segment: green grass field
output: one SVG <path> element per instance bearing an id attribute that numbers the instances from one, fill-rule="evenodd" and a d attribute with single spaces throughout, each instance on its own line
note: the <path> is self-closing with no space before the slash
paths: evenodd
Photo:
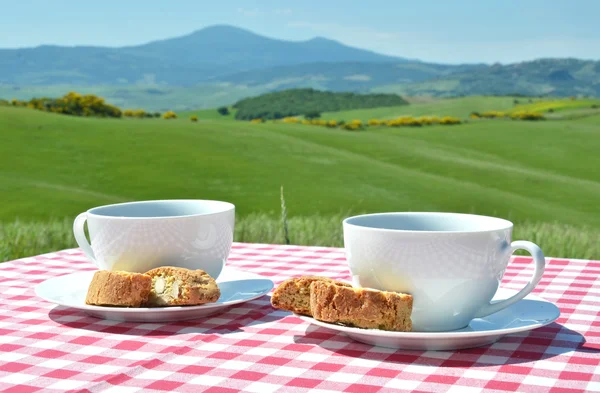
<path id="1" fill-rule="evenodd" d="M 416 102 L 408 106 L 386 107 L 371 109 L 363 109 L 323 113 L 322 118 L 328 120 L 348 120 L 357 119 L 365 122 L 371 119 L 391 119 L 403 116 L 451 116 L 466 120 L 472 112 L 502 111 L 508 113 L 523 111 L 542 112 L 546 118 L 554 120 L 561 119 L 567 120 L 598 115 L 600 114 L 600 99 L 580 99 L 576 100 L 564 99 L 544 99 L 532 98 L 532 103 L 528 103 L 529 98 L 517 97 L 491 97 L 473 96 L 471 97 L 432 100 L 431 102 Z M 547 113 L 551 107 L 555 113 Z M 520 101 L 516 106 L 514 100 Z"/>
<path id="2" fill-rule="evenodd" d="M 16 221 L 0 224 L 0 262 L 64 249 L 78 247 L 72 235 L 72 221 L 68 219 L 26 222 Z M 523 222 L 516 226 L 513 235 L 513 239 L 527 239 L 539 245 L 548 256 L 590 259 L 597 259 L 600 255 L 600 230 L 592 227 L 578 227 L 556 223 L 541 223 Z M 311 245 L 343 247 L 343 236 L 341 223 L 345 215 L 316 216 L 291 217 L 288 221 L 288 227 L 290 243 L 298 245 Z M 285 238 L 281 219 L 265 214 L 252 214 L 236 220 L 234 241 L 275 244 L 285 244 Z"/>
<path id="3" fill-rule="evenodd" d="M 206 120 L 234 120 L 235 118 L 236 110 L 229 107 L 230 113 L 227 115 L 222 115 L 218 113 L 216 109 L 205 109 L 189 111 L 185 111 L 177 112 L 178 117 L 182 119 L 188 119 L 194 115 L 198 117 L 199 121 Z"/>
<path id="4" fill-rule="evenodd" d="M 358 119 L 363 121 L 367 121 L 372 118 L 381 119 L 389 119 L 404 116 L 453 116 L 461 118 L 467 118 L 471 112 L 475 111 L 482 112 L 494 110 L 506 110 L 514 108 L 513 97 L 486 97 L 472 96 L 474 97 L 457 98 L 441 100 L 437 100 L 432 102 L 418 103 L 406 106 L 376 108 L 324 113 L 321 118 L 348 121 L 354 119 Z"/>
<path id="5" fill-rule="evenodd" d="M 284 186 L 290 220 L 306 220 L 306 216 L 336 221 L 334 235 L 324 223 L 309 234 L 296 229 L 297 239 L 306 239 L 306 243 L 339 245 L 340 217 L 361 212 L 401 211 L 453 211 L 492 215 L 508 218 L 520 225 L 543 229 L 536 235 L 544 238 L 548 255 L 568 257 L 600 257 L 592 239 L 600 227 L 600 180 L 598 152 L 600 148 L 600 116 L 543 122 L 503 121 L 473 122 L 457 126 L 433 126 L 418 128 L 373 128 L 359 133 L 313 126 L 268 123 L 254 124 L 230 120 L 210 111 L 197 123 L 190 122 L 187 115 L 177 120 L 149 119 L 145 120 L 76 118 L 11 107 L 0 107 L 0 187 L 3 196 L 0 208 L 0 222 L 4 222 L 4 234 L 12 224 L 11 234 L 36 221 L 36 228 L 52 227 L 93 206 L 130 200 L 181 198 L 218 199 L 233 202 L 241 222 L 249 217 L 271 217 L 274 223 L 278 222 L 280 185 Z M 502 110 L 513 106 L 512 98 L 475 98 L 420 104 L 401 108 L 409 113 L 395 114 L 392 108 L 378 108 L 364 113 L 364 119 L 386 116 L 377 111 L 389 111 L 389 116 L 427 114 L 465 116 L 474 110 Z M 257 228 L 239 239 L 280 242 L 275 235 L 261 235 Z M 4 256 L 28 255 L 8 250 Z M 572 235 L 562 239 L 565 226 Z M 43 248 L 25 248 L 32 254 Z M 333 118 L 348 118 L 342 112 Z M 14 235 L 4 235 L 3 244 Z M 57 240 L 70 236 L 55 234 Z"/>
<path id="6" fill-rule="evenodd" d="M 567 99 L 559 99 L 555 100 L 541 101 L 535 103 L 518 105 L 513 108 L 513 111 L 547 112 L 552 109 L 554 112 L 571 111 L 577 109 L 598 109 L 600 106 L 600 100 L 596 99 L 579 99 L 575 100 Z"/>

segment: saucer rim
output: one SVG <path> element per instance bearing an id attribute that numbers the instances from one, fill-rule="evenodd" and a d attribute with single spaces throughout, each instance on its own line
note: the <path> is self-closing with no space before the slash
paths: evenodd
<path id="1" fill-rule="evenodd" d="M 255 295 L 247 298 L 218 303 L 210 303 L 192 306 L 145 307 L 129 307 L 101 306 L 82 304 L 77 304 L 61 302 L 44 296 L 40 294 L 39 288 L 54 280 L 71 276 L 75 277 L 80 276 L 90 276 L 90 281 L 93 274 L 98 270 L 89 270 L 69 273 L 49 278 L 36 285 L 34 290 L 37 297 L 50 303 L 65 307 L 72 308 L 84 311 L 97 312 L 113 312 L 129 314 L 133 314 L 153 312 L 166 313 L 174 313 L 184 311 L 207 310 L 227 307 L 254 300 L 266 295 L 274 288 L 274 282 L 269 278 L 250 272 L 245 271 L 231 267 L 226 267 L 228 270 L 247 275 L 249 279 L 265 281 L 265 290 L 261 291 Z M 230 282 L 237 280 L 219 281 L 217 278 L 217 283 L 222 282 Z"/>
<path id="2" fill-rule="evenodd" d="M 367 329 L 341 325 L 317 320 L 315 318 L 294 313 L 292 314 L 306 322 L 325 328 L 348 334 L 378 337 L 405 339 L 437 339 L 470 338 L 478 338 L 492 336 L 502 336 L 531 330 L 546 326 L 556 321 L 561 316 L 560 308 L 555 304 L 534 294 L 530 294 L 517 303 L 527 300 L 533 300 L 542 302 L 551 306 L 554 310 L 555 315 L 551 318 L 524 326 L 487 330 L 464 331 L 458 330 L 452 331 L 430 332 L 404 332 L 388 331 L 376 329 Z M 519 292 L 515 290 L 502 288 L 502 294 L 510 296 Z M 476 319 L 486 319 L 484 317 Z"/>

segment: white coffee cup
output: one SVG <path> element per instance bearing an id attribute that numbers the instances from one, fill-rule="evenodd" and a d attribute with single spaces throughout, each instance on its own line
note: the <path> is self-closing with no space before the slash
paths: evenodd
<path id="1" fill-rule="evenodd" d="M 144 272 L 160 266 L 172 266 L 204 270 L 214 278 L 218 277 L 224 266 L 232 245 L 235 215 L 235 206 L 228 202 L 205 200 L 159 200 L 122 203 L 96 207 L 78 215 L 73 225 L 75 239 L 88 258 L 94 262 L 99 269 L 110 270 L 121 270 L 133 272 Z M 84 225 L 87 220 L 90 239 L 89 244 L 84 232 Z"/>
<path id="2" fill-rule="evenodd" d="M 528 241 L 511 241 L 513 225 L 510 221 L 493 217 L 453 213 L 406 213 L 369 214 L 350 217 L 343 221 L 344 241 L 346 256 L 355 286 L 413 294 L 413 331 L 427 332 L 456 330 L 467 326 L 472 319 L 493 314 L 519 301 L 532 291 L 542 277 L 545 267 L 545 259 L 540 247 Z M 499 286 L 512 253 L 518 249 L 526 250 L 533 256 L 534 270 L 532 277 L 522 290 L 510 298 L 490 303 Z"/>

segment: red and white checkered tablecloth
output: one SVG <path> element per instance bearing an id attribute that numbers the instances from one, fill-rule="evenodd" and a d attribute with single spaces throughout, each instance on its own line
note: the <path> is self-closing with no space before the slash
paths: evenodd
<path id="1" fill-rule="evenodd" d="M 206 319 L 163 324 L 149 323 L 126 323 L 97 319 L 75 310 L 54 305 L 36 297 L 34 287 L 45 279 L 74 272 L 95 269 L 79 250 L 73 249 L 0 264 L 0 391 L 25 393 L 38 391 L 143 392 L 187 391 L 192 392 L 357 392 L 361 393 L 403 391 L 438 392 L 600 392 L 600 261 L 549 259 L 546 274 L 534 293 L 557 304 L 562 311 L 558 322 L 534 331 L 508 336 L 490 346 L 453 352 L 425 352 L 394 350 L 361 344 L 333 331 L 315 327 L 286 312 L 273 309 L 267 296 L 229 309 Z M 291 276 L 310 274 L 350 279 L 342 249 L 236 243 L 227 262 L 237 268 L 270 277 L 276 284 Z M 517 257 L 507 270 L 503 287 L 520 289 L 530 276 L 533 267 L 527 258 Z"/>

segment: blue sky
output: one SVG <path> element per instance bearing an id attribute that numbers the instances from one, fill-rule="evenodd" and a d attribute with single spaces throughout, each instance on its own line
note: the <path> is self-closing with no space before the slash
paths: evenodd
<path id="1" fill-rule="evenodd" d="M 105 0 L 99 1 L 75 0 L 3 0 L 0 9 L 0 48 L 30 47 L 42 44 L 120 46 L 130 45 L 182 35 L 215 24 L 228 24 L 245 28 L 266 36 L 289 40 L 303 40 L 318 36 L 334 39 L 346 44 L 387 54 L 430 61 L 450 63 L 475 62 L 512 62 L 544 57 L 577 57 L 587 59 L 600 59 L 600 0 L 573 0 L 569 1 L 539 0 L 421 0 L 417 1 L 389 0 L 299 0 L 294 2 L 281 0 L 246 1 L 238 0 L 145 0 Z"/>

